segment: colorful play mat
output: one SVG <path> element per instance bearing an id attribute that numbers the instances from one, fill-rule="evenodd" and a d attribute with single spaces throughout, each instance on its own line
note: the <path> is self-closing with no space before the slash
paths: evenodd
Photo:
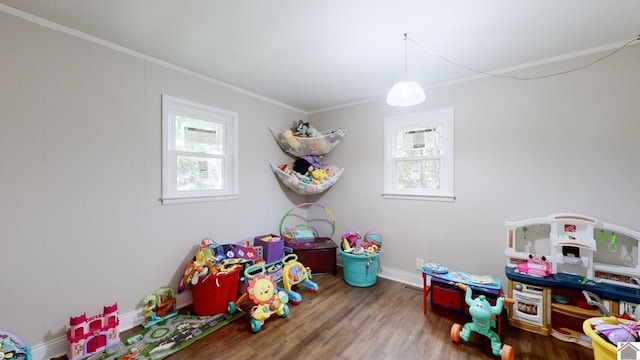
<path id="1" fill-rule="evenodd" d="M 162 323 L 154 325 L 122 339 L 119 345 L 107 348 L 101 355 L 94 355 L 89 358 L 94 360 L 123 360 L 127 359 L 146 360 L 158 360 L 173 354 L 244 315 L 243 311 L 239 310 L 233 314 L 224 313 L 212 316 L 201 316 L 185 314 L 180 314 Z"/>

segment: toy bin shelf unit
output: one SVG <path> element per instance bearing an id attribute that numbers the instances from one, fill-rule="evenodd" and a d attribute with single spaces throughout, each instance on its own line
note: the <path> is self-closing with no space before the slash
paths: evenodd
<path id="1" fill-rule="evenodd" d="M 563 273 L 578 275 L 588 279 L 626 286 L 637 286 L 640 275 L 639 251 L 640 233 L 614 224 L 599 222 L 595 219 L 584 215 L 568 213 L 558 213 L 543 217 L 505 222 L 507 245 L 505 251 L 508 267 L 516 268 L 520 265 L 527 263 L 531 255 L 544 256 L 550 267 L 549 271 L 554 274 Z"/>
<path id="2" fill-rule="evenodd" d="M 332 151 L 342 140 L 347 131 L 346 129 L 340 129 L 333 131 L 317 131 L 307 124 L 300 121 L 291 129 L 279 132 L 270 127 L 269 129 L 282 150 L 296 159 L 291 162 L 284 163 L 279 166 L 270 164 L 271 169 L 280 181 L 291 190 L 302 195 L 310 195 L 324 192 L 334 185 L 342 174 L 343 170 L 335 165 L 327 165 L 322 160 L 323 156 Z"/>

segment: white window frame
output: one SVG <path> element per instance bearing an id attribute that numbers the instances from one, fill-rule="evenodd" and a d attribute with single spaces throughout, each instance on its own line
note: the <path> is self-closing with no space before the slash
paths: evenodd
<path id="1" fill-rule="evenodd" d="M 436 110 L 391 117 L 384 119 L 384 152 L 385 156 L 384 167 L 384 185 L 383 198 L 392 199 L 403 199 L 424 200 L 453 202 L 455 198 L 454 189 L 454 108 Z M 408 127 L 432 126 L 437 125 L 441 126 L 441 154 L 436 156 L 441 160 L 440 169 L 440 189 L 434 190 L 399 189 L 397 185 L 396 162 L 400 159 L 395 157 L 396 141 L 396 132 Z"/>
<path id="2" fill-rule="evenodd" d="M 162 99 L 162 193 L 161 202 L 165 205 L 172 204 L 191 203 L 235 199 L 239 198 L 238 179 L 238 137 L 239 121 L 237 113 L 163 94 Z M 202 156 L 201 153 L 178 151 L 174 148 L 175 140 L 175 122 L 176 116 L 186 116 L 202 120 L 223 124 L 225 137 L 224 142 L 225 146 L 220 157 L 223 163 L 222 190 L 201 190 L 177 191 L 177 155 L 189 155 Z"/>

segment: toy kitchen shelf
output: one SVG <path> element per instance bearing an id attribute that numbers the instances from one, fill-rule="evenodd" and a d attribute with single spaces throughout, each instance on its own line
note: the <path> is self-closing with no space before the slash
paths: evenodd
<path id="1" fill-rule="evenodd" d="M 506 232 L 506 245 L 505 254 L 507 261 L 505 272 L 508 279 L 509 295 L 516 303 L 508 308 L 509 324 L 530 331 L 556 337 L 562 340 L 575 342 L 589 348 L 592 342 L 581 332 L 583 320 L 605 314 L 634 316 L 634 307 L 640 303 L 640 267 L 638 263 L 640 233 L 617 225 L 599 222 L 595 219 L 584 215 L 568 213 L 558 213 L 544 217 L 505 222 Z"/>

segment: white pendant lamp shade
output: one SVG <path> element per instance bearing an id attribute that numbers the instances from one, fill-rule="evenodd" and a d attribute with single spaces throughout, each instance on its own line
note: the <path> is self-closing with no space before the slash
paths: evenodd
<path id="1" fill-rule="evenodd" d="M 388 105 L 400 107 L 411 106 L 416 105 L 424 101 L 426 97 L 424 91 L 420 85 L 414 81 L 407 81 L 407 64 L 408 60 L 407 41 L 408 37 L 406 32 L 404 35 L 405 47 L 404 79 L 404 80 L 395 84 L 389 92 L 386 100 Z"/>
<path id="2" fill-rule="evenodd" d="M 414 81 L 400 81 L 394 85 L 388 94 L 386 100 L 389 105 L 400 107 L 416 105 L 423 102 L 426 98 L 425 93 L 421 86 Z"/>

